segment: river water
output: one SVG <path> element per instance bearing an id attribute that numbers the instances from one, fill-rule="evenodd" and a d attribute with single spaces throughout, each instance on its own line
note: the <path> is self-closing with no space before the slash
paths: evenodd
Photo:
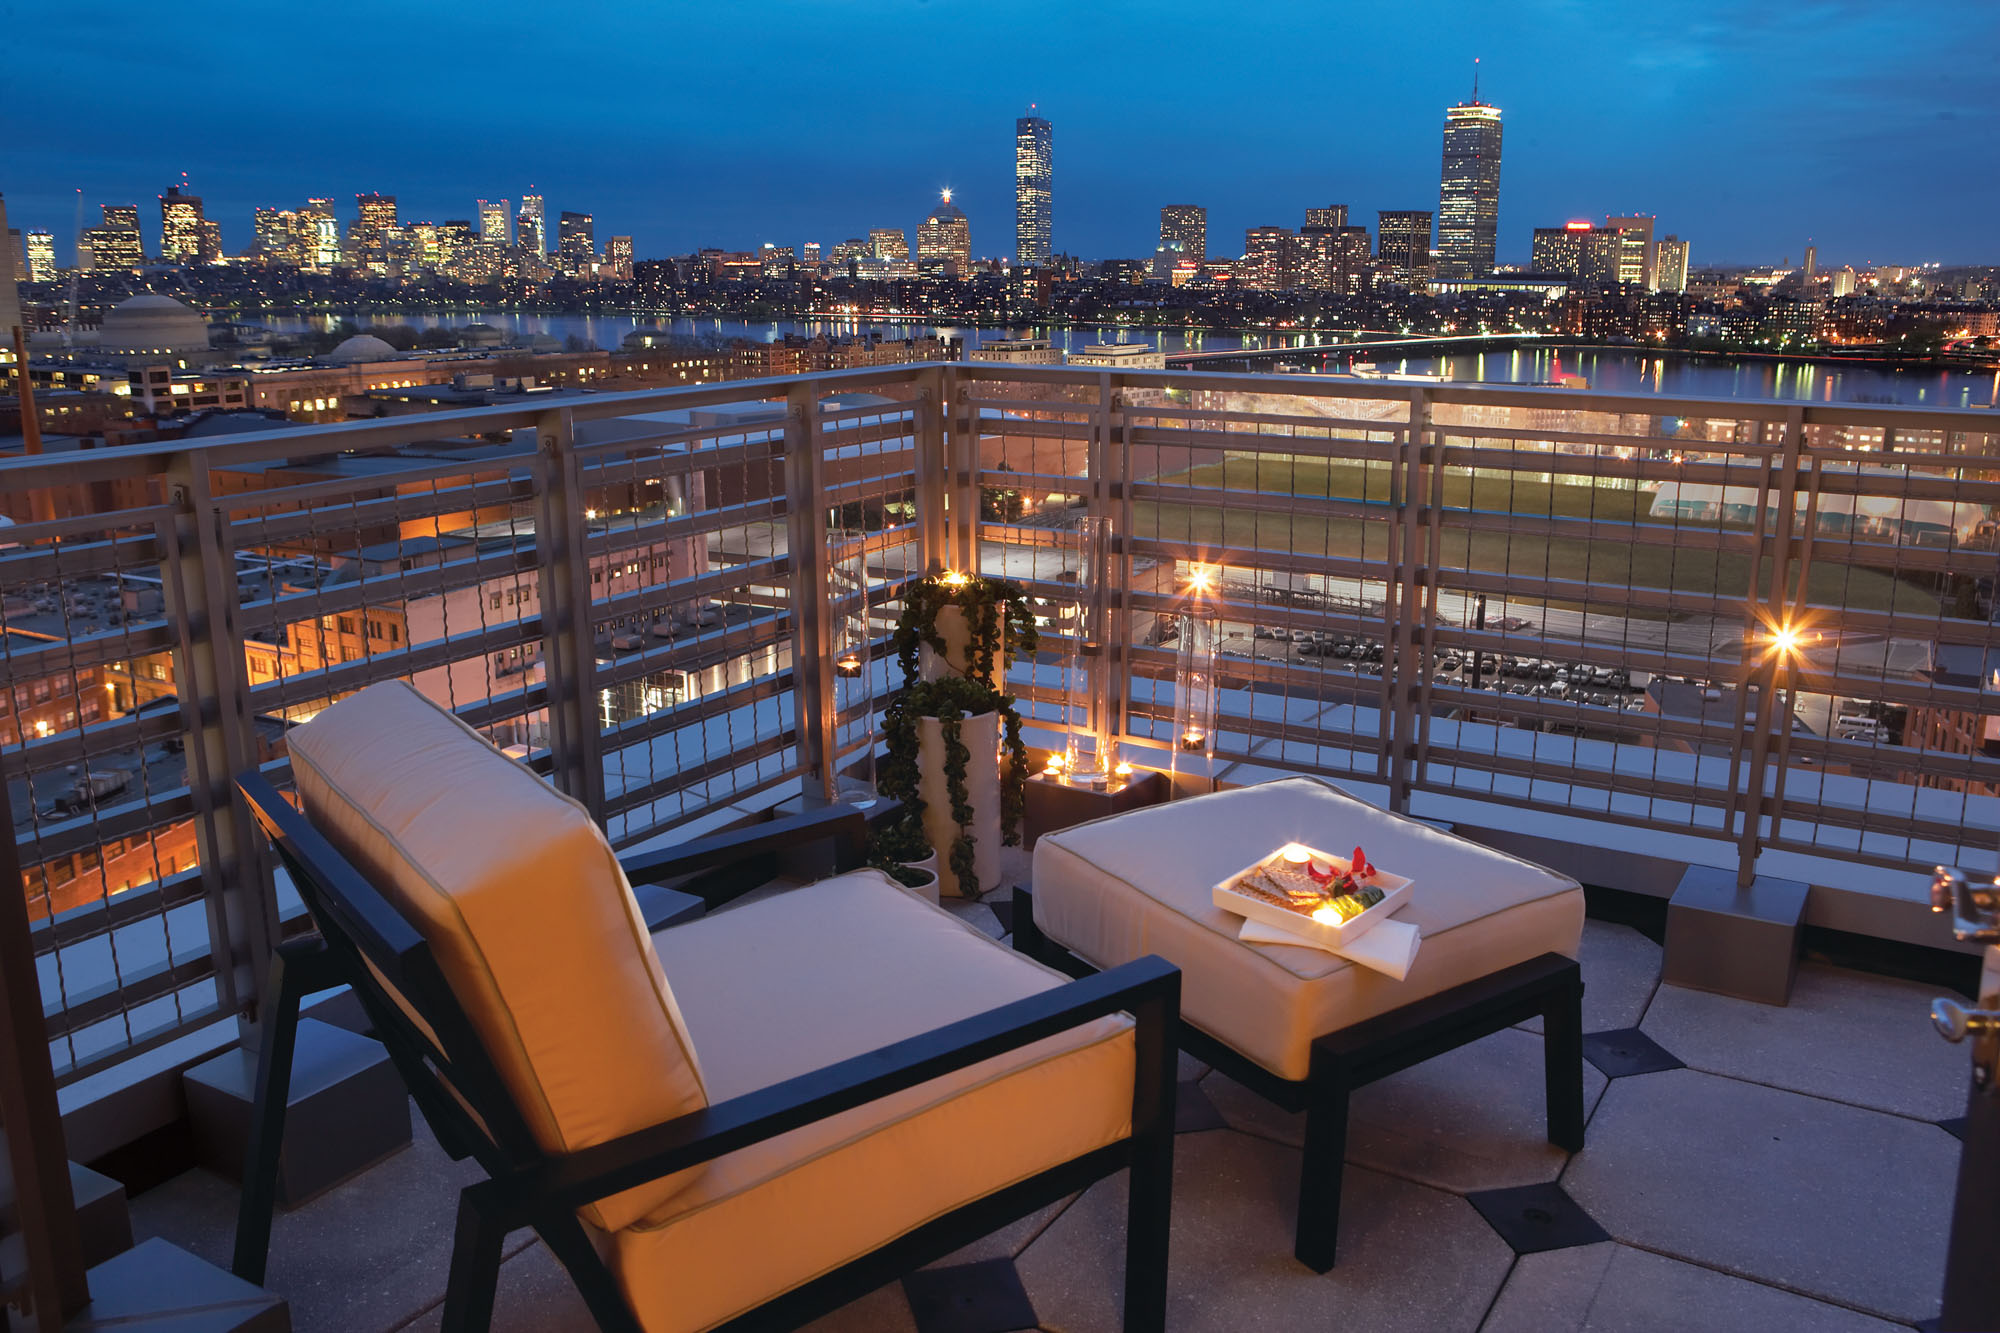
<path id="1" fill-rule="evenodd" d="M 2000 373 L 1899 366 L 1886 362 L 1704 357 L 1617 348 L 1531 348 L 1399 359 L 1377 352 L 1374 363 L 1380 371 L 1444 376 L 1455 381 L 1494 383 L 1544 383 L 1580 374 L 1594 391 L 1895 404 L 1936 407 L 1992 407 L 2000 397 Z M 1315 341 L 1314 335 L 1133 329 L 1114 334 L 1103 328 L 978 328 L 932 323 L 840 320 L 751 322 L 725 318 L 660 319 L 647 316 L 457 311 L 449 312 L 301 316 L 290 312 L 244 313 L 238 317 L 280 334 L 332 329 L 344 318 L 361 325 L 406 324 L 421 329 L 484 322 L 522 337 L 540 334 L 615 350 L 635 328 L 662 329 L 695 337 L 771 341 L 789 334 L 847 336 L 871 332 L 898 338 L 935 333 L 975 346 L 993 339 L 1045 336 L 1065 350 L 1119 337 L 1159 343 L 1170 353 L 1304 345 Z"/>

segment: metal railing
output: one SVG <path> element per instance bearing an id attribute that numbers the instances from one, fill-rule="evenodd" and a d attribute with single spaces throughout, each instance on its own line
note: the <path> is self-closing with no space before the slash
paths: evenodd
<path id="1" fill-rule="evenodd" d="M 1094 659 L 1122 741 L 1141 762 L 1172 725 L 1173 626 L 1190 608 L 1222 620 L 1220 762 L 1241 772 L 1319 771 L 1377 786 L 1393 807 L 1469 801 L 1709 838 L 1748 873 L 1770 847 L 1909 868 L 1996 840 L 2000 724 L 1991 724 L 2000 420 L 1986 412 L 1605 396 L 1589 392 L 973 363 L 897 367 L 653 393 L 564 396 L 526 405 L 0 461 L 0 485 L 17 520 L 0 544 L 0 746 L 57 1077 L 69 1081 L 217 1017 L 253 1011 L 267 953 L 298 914 L 228 800 L 230 775 L 256 764 L 283 778 L 285 729 L 368 682 L 404 677 L 586 804 L 622 847 L 802 791 L 824 796 L 873 747 L 872 714 L 888 685 L 885 638 L 905 581 L 932 569 L 974 567 L 1020 579 L 1049 615 L 1044 652 L 1013 683 L 1038 723 L 1059 728 L 1080 515 L 1113 520 L 1110 640 Z M 833 670 L 859 644 L 862 674 Z"/>

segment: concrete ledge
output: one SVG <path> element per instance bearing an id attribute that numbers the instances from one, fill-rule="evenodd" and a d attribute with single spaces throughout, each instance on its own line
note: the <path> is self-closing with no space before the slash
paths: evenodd
<path id="1" fill-rule="evenodd" d="M 368 1168 L 411 1142 L 409 1097 L 384 1048 L 377 1042 L 311 1018 L 299 1023 L 284 1135 L 279 1155 L 277 1197 L 280 1206 L 293 1207 Z M 254 1108 L 256 1056 L 240 1046 L 184 1073 L 190 1127 L 201 1163 L 229 1179 L 240 1180 Z"/>
<path id="2" fill-rule="evenodd" d="M 286 1300 L 252 1285 L 156 1237 L 88 1270 L 91 1302 L 64 1326 L 66 1333 L 290 1333 L 292 1325 Z"/>

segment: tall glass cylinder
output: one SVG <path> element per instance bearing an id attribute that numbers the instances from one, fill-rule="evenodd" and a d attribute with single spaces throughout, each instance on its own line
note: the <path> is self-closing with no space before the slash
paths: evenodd
<path id="1" fill-rule="evenodd" d="M 1117 759 L 1109 702 L 1108 615 L 1106 592 L 1109 571 L 1112 525 L 1108 516 L 1086 516 L 1079 525 L 1074 597 L 1070 609 L 1070 643 L 1065 690 L 1066 766 L 1071 782 L 1098 789 L 1108 784 Z"/>
<path id="2" fill-rule="evenodd" d="M 1176 659 L 1174 732 L 1172 740 L 1172 767 L 1176 794 L 1181 794 L 1181 778 L 1186 777 L 1212 786 L 1218 694 L 1217 657 L 1221 633 L 1221 618 L 1202 606 L 1194 606 L 1180 617 Z"/>
<path id="3" fill-rule="evenodd" d="M 859 737 L 866 744 L 838 764 L 837 788 L 840 800 L 864 809 L 878 802 L 875 766 L 876 718 L 873 705 L 874 663 L 865 546 L 858 543 L 830 561 L 830 593 L 835 605 L 847 608 L 834 619 L 833 660 L 837 716 L 843 720 L 836 729 L 837 747 Z"/>

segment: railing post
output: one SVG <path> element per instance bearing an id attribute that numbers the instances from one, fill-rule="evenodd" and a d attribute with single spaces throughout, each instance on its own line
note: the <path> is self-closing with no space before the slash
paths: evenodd
<path id="1" fill-rule="evenodd" d="M 184 702 L 183 715 L 198 719 L 185 747 L 199 861 L 207 905 L 209 941 L 221 1005 L 248 1019 L 266 973 L 277 927 L 275 894 L 268 866 L 233 795 L 233 776 L 259 763 L 248 693 L 233 542 L 228 539 L 226 516 L 213 500 L 207 452 L 198 449 L 175 455 L 166 469 L 168 493 L 179 511 L 171 524 L 161 526 L 167 549 L 162 571 L 166 618 L 180 632 L 175 685 Z"/>
<path id="2" fill-rule="evenodd" d="M 979 547 L 981 492 L 978 480 L 980 436 L 976 402 L 969 397 L 957 366 L 947 366 L 943 370 L 945 421 L 944 447 L 950 538 L 947 560 L 951 567 L 973 575 L 981 572 Z"/>
<path id="3" fill-rule="evenodd" d="M 575 452 L 573 416 L 566 408 L 543 412 L 536 427 L 536 543 L 543 640 L 544 684 L 555 785 L 584 805 L 601 823 L 607 819 L 601 757 L 602 735 L 595 707 L 595 648 L 589 556 L 585 548 L 587 492 Z"/>
<path id="4" fill-rule="evenodd" d="M 1757 572 L 1767 555 L 1771 565 L 1759 615 L 1764 625 L 1787 625 L 1791 619 L 1790 571 L 1798 546 L 1796 503 L 1800 459 L 1804 441 L 1804 406 L 1794 405 L 1787 409 L 1776 479 L 1759 488 L 1764 502 L 1758 510 L 1759 538 L 1751 568 L 1752 600 L 1755 605 Z M 1791 665 L 1778 649 L 1767 647 L 1756 671 L 1757 699 L 1750 726 L 1750 748 L 1744 790 L 1739 793 L 1743 822 L 1738 839 L 1738 884 L 1746 889 L 1754 880 L 1760 851 L 1762 823 L 1767 810 L 1765 788 L 1772 748 L 1778 737 L 1778 729 L 1790 726 L 1790 699 L 1781 714 L 1774 705 L 1781 676 L 1788 676 Z M 1749 672 L 1745 675 L 1745 692 L 1751 682 Z"/>
<path id="5" fill-rule="evenodd" d="M 26 1290 L 37 1330 L 54 1333 L 90 1300 L 36 966 L 6 783 L 0 786 L 0 921 L 0 1125 L 5 1127 L 15 1220 L 26 1256 Z"/>
<path id="6" fill-rule="evenodd" d="M 1126 413 L 1108 372 L 1098 376 L 1096 424 L 1086 462 L 1086 513 L 1109 522 L 1110 542 L 1097 552 L 1098 568 L 1092 572 L 1100 604 L 1095 613 L 1099 646 L 1089 668 L 1091 697 L 1098 702 L 1102 739 L 1110 739 L 1115 750 L 1129 731 L 1130 564 L 1129 507 L 1126 503 L 1129 460 Z"/>
<path id="7" fill-rule="evenodd" d="M 945 368 L 940 366 L 922 373 L 913 427 L 915 492 L 922 572 L 928 574 L 944 571 L 949 559 L 948 517 L 945 506 L 946 485 L 945 474 L 946 399 Z"/>
<path id="8" fill-rule="evenodd" d="M 1422 461 L 1429 444 L 1432 404 L 1428 392 L 1419 386 L 1411 390 L 1408 427 L 1403 436 L 1401 454 L 1392 472 L 1391 515 L 1394 541 L 1389 552 L 1391 567 L 1385 590 L 1384 641 L 1393 645 L 1394 667 L 1389 676 L 1384 762 L 1390 810 L 1406 813 L 1412 785 L 1421 683 L 1429 677 L 1428 664 L 1417 661 L 1416 617 L 1421 609 L 1418 574 L 1426 544 L 1419 522 L 1424 491 Z"/>
<path id="9" fill-rule="evenodd" d="M 830 802 L 838 795 L 836 727 L 837 717 L 832 660 L 829 565 L 818 381 L 808 380 L 792 384 L 787 397 L 784 471 L 787 492 L 786 500 L 792 655 L 798 762 L 809 792 L 816 781 L 820 795 Z"/>

